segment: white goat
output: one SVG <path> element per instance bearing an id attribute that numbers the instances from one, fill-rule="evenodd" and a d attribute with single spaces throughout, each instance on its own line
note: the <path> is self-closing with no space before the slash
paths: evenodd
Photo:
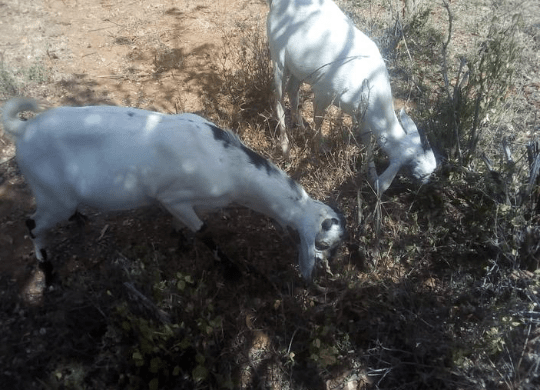
<path id="1" fill-rule="evenodd" d="M 132 209 L 157 202 L 195 233 L 201 231 L 205 225 L 199 216 L 199 212 L 223 207 L 233 203 L 244 206 L 273 218 L 284 228 L 296 230 L 299 236 L 299 262 L 301 273 L 306 279 L 310 279 L 316 261 L 323 258 L 338 245 L 344 233 L 344 222 L 342 216 L 326 205 L 309 197 L 302 187 L 270 162 L 245 146 L 233 133 L 221 129 L 195 114 L 168 115 L 132 108 L 105 106 L 72 108 L 64 107 L 49 110 L 28 121 L 21 121 L 17 115 L 22 111 L 38 111 L 38 105 L 33 99 L 19 98 L 8 101 L 3 107 L 3 128 L 16 139 L 16 160 L 35 196 L 37 209 L 27 224 L 34 242 L 36 256 L 42 262 L 46 260 L 44 236 L 46 231 L 73 215 L 81 204 L 102 210 Z"/>
<path id="2" fill-rule="evenodd" d="M 384 192 L 390 185 L 400 168 L 405 165 L 411 168 L 413 177 L 426 183 L 436 167 L 436 159 L 426 140 L 423 145 L 418 129 L 402 109 L 401 114 L 401 126 L 394 111 L 388 72 L 383 59 L 375 43 L 356 28 L 352 22 L 332 0 L 267 0 L 271 9 L 267 19 L 267 31 L 275 79 L 276 110 L 279 122 L 281 144 L 284 154 L 288 154 L 289 144 L 286 132 L 283 96 L 285 90 L 289 94 L 293 119 L 303 128 L 302 118 L 298 111 L 298 97 L 300 85 L 305 82 L 311 85 L 314 93 L 314 115 L 315 129 L 319 138 L 326 108 L 332 103 L 353 117 L 354 124 L 362 127 L 361 139 L 368 149 L 369 177 L 380 194 Z M 372 133 L 389 158 L 390 164 L 384 173 L 378 176 L 374 165 L 371 138 Z"/>

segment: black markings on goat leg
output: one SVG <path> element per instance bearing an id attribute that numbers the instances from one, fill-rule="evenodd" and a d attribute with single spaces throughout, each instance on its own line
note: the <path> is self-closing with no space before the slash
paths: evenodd
<path id="1" fill-rule="evenodd" d="M 193 246 L 194 237 L 192 233 L 188 236 L 185 232 L 179 229 L 172 229 L 170 236 L 173 238 L 177 238 L 177 248 L 181 251 L 186 251 L 190 250 Z"/>
<path id="2" fill-rule="evenodd" d="M 35 239 L 35 237 L 32 231 L 36 226 L 36 224 L 34 220 L 30 218 L 26 220 L 26 225 L 29 231 L 30 237 L 33 239 Z"/>
<path id="3" fill-rule="evenodd" d="M 88 220 L 88 217 L 78 211 L 74 211 L 76 212 L 69 218 L 69 221 L 74 221 L 78 224 L 77 225 L 81 227 L 85 225 L 85 224 Z"/>
<path id="4" fill-rule="evenodd" d="M 203 234 L 205 235 L 201 236 L 201 241 L 211 250 L 215 260 L 217 261 L 224 262 L 231 262 L 231 261 L 221 250 L 218 245 L 214 242 L 213 238 L 208 235 L 209 234 Z"/>
<path id="5" fill-rule="evenodd" d="M 211 250 L 215 260 L 223 267 L 225 271 L 225 275 L 227 279 L 238 280 L 241 276 L 241 272 L 238 266 L 224 253 L 221 250 L 210 235 L 205 232 L 207 228 L 206 224 L 202 226 L 202 227 L 197 234 L 200 240 Z"/>
<path id="6" fill-rule="evenodd" d="M 43 273 L 45 277 L 45 283 L 48 287 L 52 284 L 53 280 L 53 266 L 51 262 L 47 260 L 39 262 L 39 267 Z M 41 250 L 42 254 L 46 260 L 46 255 L 44 250 Z"/>

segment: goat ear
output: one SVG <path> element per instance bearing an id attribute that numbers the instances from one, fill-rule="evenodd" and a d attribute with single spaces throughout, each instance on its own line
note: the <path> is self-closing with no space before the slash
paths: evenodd
<path id="1" fill-rule="evenodd" d="M 400 121 L 404 129 L 407 134 L 418 133 L 424 150 L 428 150 L 432 148 L 431 147 L 427 138 L 425 132 L 417 128 L 417 127 L 410 117 L 405 113 L 404 107 L 400 111 Z"/>
<path id="2" fill-rule="evenodd" d="M 406 113 L 403 107 L 400 111 L 400 121 L 404 130 L 407 134 L 411 134 L 417 132 L 418 132 L 417 126 L 415 124 L 412 120 Z"/>

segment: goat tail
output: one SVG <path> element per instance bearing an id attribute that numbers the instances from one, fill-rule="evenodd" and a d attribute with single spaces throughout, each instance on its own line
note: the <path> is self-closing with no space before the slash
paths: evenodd
<path id="1" fill-rule="evenodd" d="M 2 122 L 4 131 L 16 138 L 20 137 L 24 132 L 26 126 L 25 122 L 20 119 L 18 115 L 21 112 L 26 111 L 39 112 L 40 108 L 38 103 L 36 100 L 29 98 L 14 98 L 5 103 L 2 110 Z"/>

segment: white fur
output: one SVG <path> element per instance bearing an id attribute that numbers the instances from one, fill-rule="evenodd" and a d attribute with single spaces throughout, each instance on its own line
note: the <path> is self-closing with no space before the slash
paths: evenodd
<path id="1" fill-rule="evenodd" d="M 375 43 L 356 28 L 352 22 L 332 0 L 268 0 L 270 7 L 267 22 L 267 32 L 274 69 L 276 102 L 276 108 L 280 129 L 282 151 L 287 155 L 289 146 L 286 131 L 283 103 L 284 91 L 288 92 L 294 120 L 303 128 L 302 119 L 298 112 L 298 100 L 299 88 L 302 82 L 310 84 L 314 93 L 314 113 L 315 129 L 319 135 L 326 108 L 332 103 L 353 117 L 354 122 L 362 127 L 361 139 L 368 149 L 369 172 L 371 180 L 381 194 L 387 189 L 401 167 L 405 165 L 411 166 L 414 177 L 425 183 L 436 167 L 435 157 L 428 145 L 424 149 L 418 131 L 412 120 L 402 111 L 400 124 L 394 111 L 388 72 L 383 59 Z M 378 176 L 374 164 L 370 139 L 372 134 L 390 159 L 390 165 L 382 175 Z"/>
<path id="2" fill-rule="evenodd" d="M 3 106 L 3 128 L 16 139 L 17 161 L 35 196 L 37 209 L 32 217 L 36 226 L 31 230 L 38 259 L 43 261 L 44 237 L 46 231 L 73 215 L 80 204 L 103 210 L 131 209 L 154 203 L 160 203 L 177 219 L 196 233 L 204 225 L 199 216 L 201 211 L 224 207 L 233 203 L 242 205 L 273 218 L 285 229 L 291 228 L 299 233 L 299 262 L 302 275 L 309 280 L 317 258 L 321 259 L 338 244 L 345 232 L 342 218 L 328 206 L 309 197 L 302 187 L 271 163 L 243 145 L 233 133 L 222 130 L 199 116 L 191 114 L 168 115 L 131 108 L 104 106 L 75 108 L 63 107 L 47 111 L 28 121 L 21 121 L 17 114 L 24 110 L 38 111 L 38 105 L 33 99 L 12 99 Z"/>

